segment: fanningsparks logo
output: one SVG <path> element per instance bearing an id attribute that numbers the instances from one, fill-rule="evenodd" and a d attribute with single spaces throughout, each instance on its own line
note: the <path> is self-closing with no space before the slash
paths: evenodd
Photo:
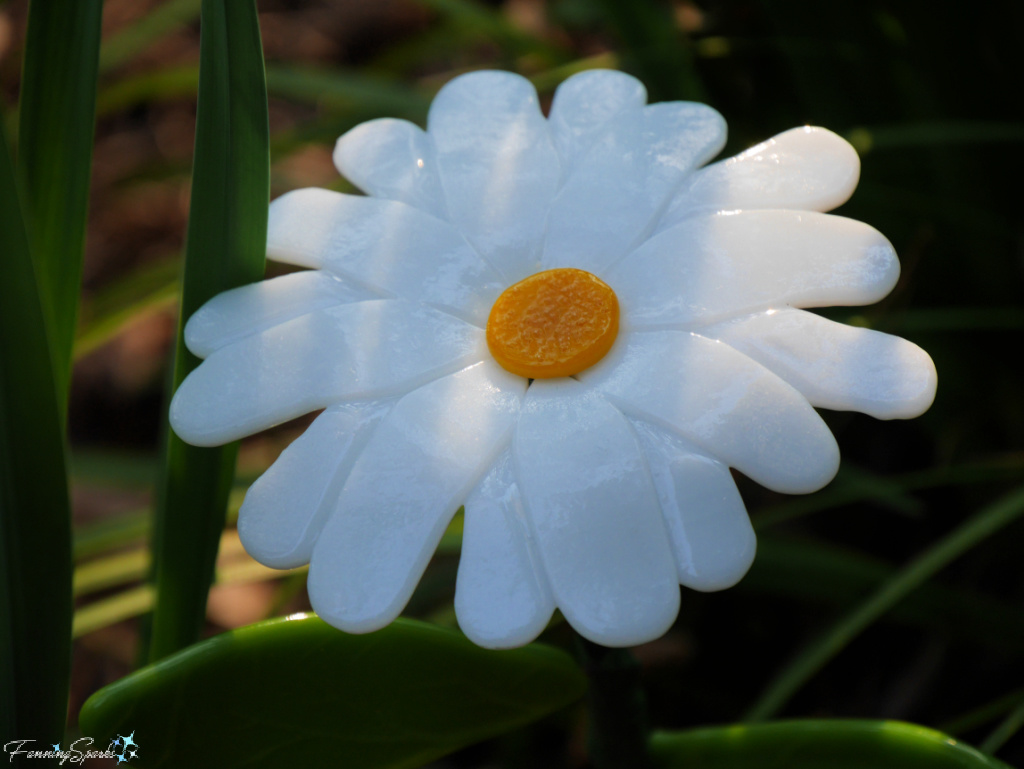
<path id="1" fill-rule="evenodd" d="M 88 759 L 99 758 L 107 758 L 116 759 L 119 765 L 139 756 L 138 751 L 139 746 L 134 739 L 135 731 L 127 736 L 116 735 L 104 751 L 92 749 L 95 740 L 90 737 L 83 737 L 72 742 L 66 749 L 62 749 L 59 743 L 52 745 L 50 749 L 40 750 L 33 747 L 34 740 L 14 740 L 5 744 L 4 748 L 9 757 L 9 762 L 13 763 L 16 757 L 27 759 L 45 759 L 58 760 L 61 766 L 66 763 L 79 764 Z"/>

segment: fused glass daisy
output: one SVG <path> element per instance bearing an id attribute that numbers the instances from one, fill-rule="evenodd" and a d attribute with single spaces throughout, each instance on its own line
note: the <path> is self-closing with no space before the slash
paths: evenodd
<path id="1" fill-rule="evenodd" d="M 353 633 L 379 629 L 401 613 L 456 509 L 465 505 L 465 528 L 454 607 L 465 634 L 484 647 L 513 647 L 537 637 L 557 607 L 579 633 L 600 644 L 622 647 L 656 638 L 671 626 L 679 609 L 679 586 L 715 591 L 737 583 L 753 561 L 756 540 L 729 467 L 778 492 L 806 494 L 828 483 L 838 468 L 838 445 L 814 408 L 857 410 L 882 419 L 915 417 L 931 405 L 937 380 L 929 355 L 903 339 L 826 320 L 806 308 L 874 303 L 894 287 L 900 268 L 890 243 L 870 225 L 822 213 L 847 200 L 858 180 L 859 160 L 847 142 L 822 128 L 795 128 L 728 160 L 705 166 L 724 146 L 726 125 L 715 110 L 694 102 L 646 105 L 643 85 L 622 73 L 591 70 L 563 82 L 545 119 L 532 85 L 511 73 L 477 72 L 449 82 L 432 103 L 426 132 L 405 121 L 382 119 L 360 125 L 338 140 L 335 164 L 367 197 L 302 188 L 271 204 L 267 253 L 274 259 L 312 269 L 222 293 L 197 312 L 186 325 L 186 344 L 205 361 L 183 382 L 171 406 L 172 425 L 181 438 L 199 445 L 220 445 L 317 409 L 326 409 L 249 490 L 237 523 L 243 543 L 257 560 L 280 569 L 309 563 L 308 588 L 313 607 L 328 622 Z"/>

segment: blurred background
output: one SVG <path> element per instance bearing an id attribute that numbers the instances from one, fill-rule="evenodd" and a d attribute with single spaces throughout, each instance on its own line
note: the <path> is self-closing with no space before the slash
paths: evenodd
<path id="1" fill-rule="evenodd" d="M 725 115 L 730 131 L 727 156 L 796 125 L 820 124 L 846 137 L 862 155 L 862 183 L 838 213 L 870 223 L 893 241 L 904 267 L 898 288 L 878 306 L 827 311 L 829 317 L 902 335 L 931 352 L 939 372 L 939 393 L 931 412 L 912 422 L 880 422 L 859 414 L 825 413 L 844 455 L 840 475 L 826 490 L 804 498 L 779 496 L 739 479 L 759 536 L 759 558 L 741 585 L 720 595 L 685 592 L 679 621 L 666 637 L 638 649 L 654 727 L 677 727 L 740 721 L 778 677 L 829 633 L 840 641 L 826 664 L 771 711 L 778 716 L 894 718 L 923 723 L 979 744 L 1024 702 L 1024 523 L 1019 518 L 968 548 L 958 530 L 1024 481 L 1024 4 L 1014 0 L 967 3 L 903 1 L 715 0 L 258 0 L 271 105 L 272 196 L 305 185 L 352 191 L 330 162 L 335 137 L 359 122 L 385 115 L 423 122 L 433 92 L 468 69 L 502 68 L 531 77 L 547 106 L 557 83 L 576 71 L 597 67 L 624 68 L 647 83 L 651 100 L 704 100 Z M 138 653 L 140 619 L 151 604 L 146 541 L 165 418 L 169 357 L 173 348 L 178 273 L 187 215 L 199 47 L 199 0 L 106 0 L 88 238 L 69 418 L 76 552 L 76 635 L 70 724 L 86 696 L 130 671 Z M 302 573 L 275 573 L 246 558 L 231 528 L 225 534 L 208 614 L 209 634 L 308 607 Z M 450 766 L 577 766 L 584 760 L 581 713 L 570 710 L 514 735 L 446 758 Z M 459 532 L 456 520 L 406 613 L 452 626 Z M 13 138 L 27 1 L 0 4 L 0 83 L 9 133 Z M 309 422 L 307 418 L 244 441 L 230 516 L 236 513 L 246 487 Z M 908 590 L 906 567 L 952 540 L 956 557 L 918 589 Z M 900 596 L 862 631 L 844 632 L 843 619 L 887 587 Z M 988 743 L 1008 762 L 1024 765 L 1024 735 Z M 569 629 L 556 621 L 541 640 L 571 648 Z"/>

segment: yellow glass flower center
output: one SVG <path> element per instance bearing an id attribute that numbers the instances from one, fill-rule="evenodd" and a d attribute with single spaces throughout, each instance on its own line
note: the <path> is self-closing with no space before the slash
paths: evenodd
<path id="1" fill-rule="evenodd" d="M 573 268 L 560 268 L 537 273 L 507 288 L 497 299 L 488 318 L 486 336 L 489 349 L 496 361 L 510 372 L 529 378 L 548 378 L 570 376 L 586 369 L 601 360 L 611 348 L 617 336 L 619 324 L 619 305 L 614 291 L 599 278 L 585 271 Z"/>

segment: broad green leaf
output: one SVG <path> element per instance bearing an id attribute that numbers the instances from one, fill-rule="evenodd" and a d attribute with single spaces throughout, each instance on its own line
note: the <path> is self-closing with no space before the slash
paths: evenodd
<path id="1" fill-rule="evenodd" d="M 224 3 L 219 0 L 203 0 L 201 20 L 200 71 L 191 200 L 174 375 L 174 388 L 200 363 L 184 346 L 182 330 L 185 320 L 206 301 L 221 291 L 259 279 L 263 275 L 269 194 L 269 132 L 263 58 L 255 3 L 251 0 Z M 154 569 L 157 593 L 151 632 L 150 659 L 157 660 L 196 641 L 204 621 L 205 608 L 234 471 L 237 444 L 218 448 L 193 448 L 169 432 L 164 477 L 158 501 L 154 541 Z"/>
<path id="2" fill-rule="evenodd" d="M 920 555 L 816 639 L 777 674 L 747 714 L 746 720 L 759 721 L 769 718 L 779 711 L 800 688 L 859 634 L 938 571 L 982 541 L 1024 514 L 1024 485 L 992 505 L 980 511 Z"/>
<path id="3" fill-rule="evenodd" d="M 298 615 L 255 625 L 207 640 L 104 688 L 87 701 L 80 715 L 81 729 L 101 743 L 118 733 L 133 732 L 140 747 L 139 767 L 245 768 L 339 766 L 348 769 L 394 769 L 417 766 L 461 747 L 525 725 L 578 699 L 585 689 L 585 678 L 569 656 L 556 649 L 536 644 L 513 650 L 495 651 L 478 648 L 459 633 L 404 619 L 370 635 L 349 635 L 330 627 L 312 615 Z"/>
<path id="4" fill-rule="evenodd" d="M 763 725 L 709 728 L 675 733 L 657 733 L 652 739 L 651 748 L 655 766 L 661 769 L 917 769 L 1011 769 L 1007 765 L 942 733 L 918 725 L 893 721 L 842 720 L 780 721 Z"/>
<path id="5" fill-rule="evenodd" d="M 64 410 L 69 382 L 85 237 L 93 141 L 102 0 L 78 0 L 66 3 L 31 2 L 22 75 L 18 156 L 18 171 L 25 197 L 24 209 L 44 314 L 49 325 L 58 395 Z"/>
<path id="6" fill-rule="evenodd" d="M 56 384 L 44 312 L 35 275 L 13 167 L 0 120 L 0 249 L 5 273 L 0 283 L 0 741 L 23 738 L 60 740 L 64 730 L 70 669 L 71 593 L 71 537 L 62 418 L 62 400 Z"/>

